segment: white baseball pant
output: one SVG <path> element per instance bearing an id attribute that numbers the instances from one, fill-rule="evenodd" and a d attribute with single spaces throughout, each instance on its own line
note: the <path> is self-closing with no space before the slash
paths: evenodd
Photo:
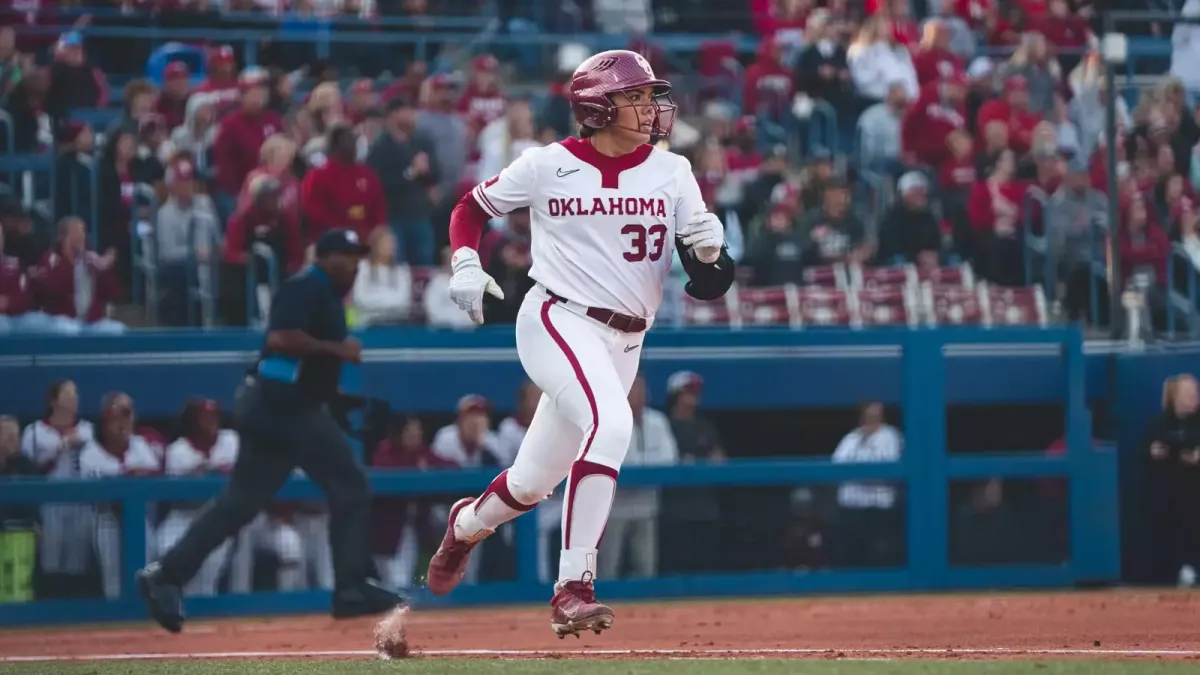
<path id="1" fill-rule="evenodd" d="M 196 575 L 184 586 L 184 593 L 189 596 L 214 596 L 218 594 L 220 581 L 225 567 L 229 563 L 233 539 L 227 539 L 205 559 Z M 174 547 L 186 532 L 199 513 L 199 509 L 172 509 L 157 529 L 156 538 L 159 555 Z"/>
<path id="2" fill-rule="evenodd" d="M 568 481 L 563 501 L 562 544 L 558 578 L 561 582 L 596 576 L 597 547 L 604 531 L 616 489 L 617 477 L 630 443 L 634 419 L 626 397 L 638 371 L 641 348 L 645 333 L 623 333 L 586 316 L 586 308 L 550 295 L 539 285 L 526 295 L 516 321 L 516 341 L 519 358 L 529 378 L 544 392 L 512 467 L 498 475 L 472 508 L 460 510 L 455 526 L 457 536 L 464 539 L 476 538 L 527 511 L 546 498 L 565 477 Z"/>
<path id="3" fill-rule="evenodd" d="M 122 540 L 121 517 L 115 510 L 99 506 L 96 510 L 95 521 L 94 542 L 98 565 L 100 569 L 104 598 L 111 600 L 119 598 L 121 593 L 123 538 Z M 144 523 L 146 542 L 144 560 L 152 560 L 155 541 L 153 529 L 149 520 Z"/>

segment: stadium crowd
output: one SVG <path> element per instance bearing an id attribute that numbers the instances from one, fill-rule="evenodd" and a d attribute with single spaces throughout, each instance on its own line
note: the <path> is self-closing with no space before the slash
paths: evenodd
<path id="1" fill-rule="evenodd" d="M 358 15 L 357 31 L 391 14 L 420 18 L 442 9 L 413 3 L 231 3 L 224 15 L 213 6 L 123 3 L 124 16 L 72 14 L 36 3 L 7 15 L 0 46 L 9 153 L 55 153 L 55 184 L 9 171 L 0 302 L 10 330 L 120 330 L 113 307 L 139 301 L 164 325 L 243 325 L 263 315 L 273 281 L 305 264 L 307 244 L 328 227 L 353 226 L 374 250 L 347 305 L 359 326 L 407 322 L 468 328 L 444 295 L 448 213 L 465 189 L 495 174 L 522 151 L 573 133 L 563 86 L 569 67 L 531 90 L 494 54 L 422 60 L 398 47 L 335 43 L 329 60 L 308 59 L 312 43 L 265 44 L 254 66 L 235 47 L 210 40 L 199 59 L 165 60 L 158 81 L 120 76 L 144 70 L 108 37 L 88 38 L 88 27 L 145 19 L 167 27 L 236 21 L 243 11 L 280 14 L 280 27 L 313 16 Z M 756 55 L 742 64 L 731 40 L 701 43 L 692 73 L 647 39 L 631 40 L 663 76 L 675 78 L 685 120 L 668 144 L 691 158 L 712 208 L 722 214 L 743 270 L 741 289 L 713 307 L 668 302 L 663 322 L 834 323 L 1041 322 L 1061 316 L 1105 323 L 1104 255 L 1108 204 L 1104 141 L 1103 70 L 1092 29 L 1093 3 L 1058 0 L 851 3 L 784 0 L 713 7 L 713 16 L 736 15 L 762 37 Z M 1126 277 L 1143 277 L 1160 327 L 1172 240 L 1200 264 L 1193 154 L 1200 132 L 1184 83 L 1170 76 L 1119 114 L 1119 242 Z M 512 299 L 529 285 L 528 213 L 493 221 L 481 256 Z M 598 0 L 583 27 L 613 33 L 681 29 L 664 3 L 633 3 L 619 11 Z M 513 300 L 490 307 L 493 322 L 511 321 Z M 45 30 L 22 34 L 30 25 L 63 27 L 47 41 Z M 120 102 L 101 127 L 94 113 Z M 32 193 L 49 197 L 49 207 L 36 210 Z M 509 29 L 524 4 L 509 3 Z M 364 63 L 392 65 L 384 76 Z"/>

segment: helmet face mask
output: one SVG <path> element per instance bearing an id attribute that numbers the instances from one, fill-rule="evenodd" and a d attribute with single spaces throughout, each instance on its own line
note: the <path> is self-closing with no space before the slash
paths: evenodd
<path id="1" fill-rule="evenodd" d="M 595 55 L 584 61 L 575 72 L 570 82 L 570 101 L 576 122 L 582 126 L 597 130 L 612 126 L 636 133 L 648 134 L 652 142 L 669 136 L 675 120 L 677 107 L 670 95 L 671 84 L 655 76 L 649 64 L 639 53 L 623 50 L 613 50 Z M 637 126 L 618 125 L 621 108 L 634 108 L 638 119 Z M 634 92 L 647 88 L 652 90 L 649 100 L 630 100 L 638 97 Z M 645 120 L 646 115 L 652 116 L 651 120 Z"/>

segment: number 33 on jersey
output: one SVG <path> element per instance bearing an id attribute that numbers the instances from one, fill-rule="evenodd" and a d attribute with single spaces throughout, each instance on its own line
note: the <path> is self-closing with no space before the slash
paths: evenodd
<path id="1" fill-rule="evenodd" d="M 688 161 L 681 156 L 646 145 L 629 154 L 614 158 L 598 153 L 588 140 L 572 139 L 526 151 L 497 176 L 473 188 L 474 199 L 494 218 L 527 205 L 530 210 L 533 248 L 531 278 L 554 292 L 586 306 L 605 308 L 627 314 L 652 317 L 661 303 L 663 288 L 674 255 L 676 227 L 706 207 Z"/>

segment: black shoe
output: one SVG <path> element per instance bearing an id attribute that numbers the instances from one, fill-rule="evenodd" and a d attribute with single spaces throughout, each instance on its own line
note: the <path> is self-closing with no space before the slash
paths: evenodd
<path id="1" fill-rule="evenodd" d="M 366 580 L 354 586 L 335 591 L 333 597 L 332 616 L 337 619 L 353 618 L 380 614 L 388 612 L 406 602 L 404 597 L 377 585 L 374 581 Z"/>
<path id="2" fill-rule="evenodd" d="M 172 633 L 180 633 L 183 627 L 184 615 L 181 588 L 163 581 L 160 565 L 155 561 L 136 573 L 136 581 L 139 592 L 150 615 L 161 627 Z"/>

